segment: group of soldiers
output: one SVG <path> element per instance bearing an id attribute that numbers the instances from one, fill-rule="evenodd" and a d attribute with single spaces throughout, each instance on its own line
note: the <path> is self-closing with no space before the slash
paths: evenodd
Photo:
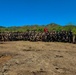
<path id="1" fill-rule="evenodd" d="M 76 43 L 76 35 L 75 35 L 70 31 L 62 31 L 64 30 L 60 31 L 50 31 L 44 32 L 46 31 L 40 32 L 39 32 L 32 30 L 33 31 L 19 32 L 0 32 L 0 41 L 21 41 L 19 40 L 26 41 L 38 41 L 51 42 L 63 42 Z"/>

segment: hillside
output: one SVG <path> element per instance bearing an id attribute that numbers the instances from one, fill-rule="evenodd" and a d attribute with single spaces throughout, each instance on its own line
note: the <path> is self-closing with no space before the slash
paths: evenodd
<path id="1" fill-rule="evenodd" d="M 15 32 L 19 31 L 20 32 L 25 32 L 26 30 L 30 30 L 43 31 L 44 27 L 46 27 L 50 30 L 48 31 L 54 30 L 59 31 L 64 30 L 69 31 L 67 30 L 72 30 L 73 33 L 76 34 L 76 26 L 72 24 L 70 24 L 63 26 L 53 23 L 45 25 L 27 25 L 21 26 L 15 27 L 17 26 L 9 27 L 4 27 L 0 26 L 0 32 L 4 32 L 8 31 Z"/>

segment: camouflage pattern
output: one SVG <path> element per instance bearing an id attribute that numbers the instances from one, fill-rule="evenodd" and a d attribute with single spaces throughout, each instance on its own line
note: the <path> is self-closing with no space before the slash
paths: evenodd
<path id="1" fill-rule="evenodd" d="M 33 31 L 19 32 L 0 32 L 0 41 L 21 41 L 19 40 L 26 41 L 38 41 L 51 42 L 63 42 L 76 43 L 76 35 L 74 34 L 70 31 L 63 31 L 63 30 L 59 32 L 57 31 L 52 31 L 48 32 L 50 31 L 46 32 L 39 32 L 35 31 L 31 30 Z"/>

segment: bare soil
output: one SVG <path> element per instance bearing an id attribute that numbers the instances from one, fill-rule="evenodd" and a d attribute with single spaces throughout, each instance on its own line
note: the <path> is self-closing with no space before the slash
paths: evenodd
<path id="1" fill-rule="evenodd" d="M 16 41 L 12 42 L 1 42 L 0 45 L 0 75 L 76 75 L 76 44 L 67 43 L 51 42 L 37 42 L 21 41 Z"/>

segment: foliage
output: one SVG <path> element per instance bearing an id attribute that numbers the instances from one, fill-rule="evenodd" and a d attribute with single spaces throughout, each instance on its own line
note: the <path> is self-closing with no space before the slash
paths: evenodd
<path id="1" fill-rule="evenodd" d="M 63 26 L 53 23 L 45 25 L 43 25 L 39 26 L 41 25 L 28 25 L 17 27 L 16 26 L 12 27 L 6 27 L 0 26 L 0 32 L 24 32 L 28 30 L 34 30 L 39 31 L 43 31 L 44 28 L 47 27 L 49 31 L 56 30 L 56 31 L 67 30 L 65 31 L 71 30 L 75 35 L 76 33 L 76 25 L 70 24 L 66 24 L 68 25 Z"/>

